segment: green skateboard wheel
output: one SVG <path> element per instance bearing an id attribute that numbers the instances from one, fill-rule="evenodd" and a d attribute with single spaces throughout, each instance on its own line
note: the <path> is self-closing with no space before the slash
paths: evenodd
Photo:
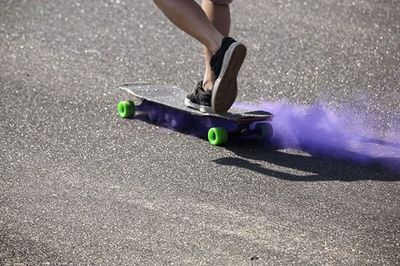
<path id="1" fill-rule="evenodd" d="M 208 132 L 208 139 L 211 144 L 215 146 L 217 146 L 222 145 L 226 143 L 228 139 L 228 135 L 226 130 L 224 128 L 218 127 L 212 127 L 214 128 L 210 128 Z"/>
<path id="2" fill-rule="evenodd" d="M 130 118 L 134 116 L 135 114 L 135 106 L 134 102 L 127 100 L 128 101 L 123 101 L 119 102 L 117 107 L 118 113 L 118 115 L 122 118 Z"/>
<path id="3" fill-rule="evenodd" d="M 256 136 L 257 140 L 267 140 L 271 138 L 273 133 L 273 131 L 272 126 L 268 123 L 259 123 L 255 125 Z"/>

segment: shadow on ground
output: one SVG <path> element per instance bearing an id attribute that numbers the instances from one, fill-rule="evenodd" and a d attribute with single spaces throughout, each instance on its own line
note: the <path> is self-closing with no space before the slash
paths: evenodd
<path id="1" fill-rule="evenodd" d="M 234 167 L 244 168 L 261 174 L 275 177 L 283 180 L 300 181 L 311 181 L 309 182 L 334 180 L 347 181 L 369 180 L 384 181 L 400 181 L 400 174 L 397 173 L 383 167 L 389 161 L 392 163 L 400 163 L 400 158 L 381 158 L 377 161 L 376 159 L 367 165 L 359 165 L 353 162 L 322 157 L 297 154 L 292 154 L 273 148 L 268 148 L 255 142 L 238 142 L 230 144 L 224 147 L 234 153 L 239 157 L 226 157 L 214 160 L 213 162 L 222 165 L 228 165 Z M 263 167 L 264 163 L 272 164 L 313 174 L 307 175 L 296 175 L 284 172 L 277 171 Z M 259 161 L 255 163 L 251 161 Z"/>
<path id="2" fill-rule="evenodd" d="M 373 158 L 367 155 L 354 152 L 344 149 L 339 144 L 337 148 L 331 147 L 326 147 L 322 149 L 323 153 L 318 154 L 318 149 L 313 149 L 312 145 L 299 148 L 304 151 L 310 151 L 311 156 L 296 154 L 291 154 L 278 149 L 283 147 L 280 143 L 274 143 L 274 146 L 265 142 L 257 142 L 248 138 L 238 139 L 225 145 L 225 148 L 235 153 L 238 157 L 227 157 L 214 160 L 217 164 L 248 169 L 258 173 L 286 180 L 299 181 L 319 181 L 336 180 L 347 181 L 368 180 L 391 181 L 400 181 L 400 176 L 397 166 L 400 166 L 400 158 Z M 134 119 L 139 119 L 145 122 L 187 134 L 196 136 L 202 138 L 206 138 L 208 129 L 212 127 L 217 127 L 221 126 L 227 129 L 233 129 L 236 127 L 235 123 L 219 119 L 207 117 L 199 117 L 180 111 L 149 102 L 137 106 L 139 112 Z M 288 168 L 313 174 L 307 175 L 295 175 L 283 172 L 278 172 L 264 167 L 260 164 L 265 162 Z M 261 163 L 254 163 L 249 160 L 258 161 Z"/>

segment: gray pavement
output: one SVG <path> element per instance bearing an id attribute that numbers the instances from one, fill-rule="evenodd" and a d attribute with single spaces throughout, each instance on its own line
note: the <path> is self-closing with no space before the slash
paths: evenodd
<path id="1" fill-rule="evenodd" d="M 333 265 L 395 265 L 400 263 L 400 187 L 397 173 L 330 158 L 313 156 L 296 149 L 272 150 L 259 145 L 238 143 L 224 148 L 211 146 L 204 140 L 135 120 L 122 120 L 117 117 L 114 106 L 124 96 L 114 89 L 118 84 L 129 81 L 175 84 L 190 91 L 202 73 L 202 49 L 199 44 L 173 27 L 150 1 L 99 0 L 79 1 L 44 0 L 40 1 L 1 0 L 0 8 L 0 265 Z M 371 128 L 383 137 L 398 125 L 393 118 L 399 115 L 400 37 L 400 5 L 395 1 L 329 0 L 311 1 L 289 1 L 236 0 L 233 5 L 232 35 L 246 43 L 249 52 L 241 73 L 239 102 L 288 101 L 292 104 L 312 104 L 321 98 L 332 108 L 338 110 L 357 101 L 368 108 L 356 108 L 358 115 L 371 115 Z"/>

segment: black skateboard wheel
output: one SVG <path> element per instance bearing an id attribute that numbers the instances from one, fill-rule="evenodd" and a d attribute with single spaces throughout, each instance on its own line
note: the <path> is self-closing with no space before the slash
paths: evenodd
<path id="1" fill-rule="evenodd" d="M 272 137 L 273 133 L 273 129 L 270 123 L 257 123 L 255 126 L 254 130 L 256 131 L 256 136 L 257 140 L 268 140 Z"/>

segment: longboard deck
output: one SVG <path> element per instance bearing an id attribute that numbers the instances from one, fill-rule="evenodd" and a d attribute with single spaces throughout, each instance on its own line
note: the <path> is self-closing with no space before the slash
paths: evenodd
<path id="1" fill-rule="evenodd" d="M 214 117 L 232 121 L 238 123 L 248 123 L 260 121 L 271 121 L 273 116 L 270 112 L 260 111 L 246 112 L 246 111 L 235 109 L 234 107 L 228 112 L 224 114 L 204 113 L 194 109 L 185 106 L 184 102 L 187 92 L 177 86 L 167 85 L 142 84 L 136 83 L 127 83 L 117 87 L 122 90 L 123 90 L 132 95 L 137 99 L 144 101 L 147 101 L 162 105 L 166 107 L 189 113 L 193 115 L 205 117 Z"/>

